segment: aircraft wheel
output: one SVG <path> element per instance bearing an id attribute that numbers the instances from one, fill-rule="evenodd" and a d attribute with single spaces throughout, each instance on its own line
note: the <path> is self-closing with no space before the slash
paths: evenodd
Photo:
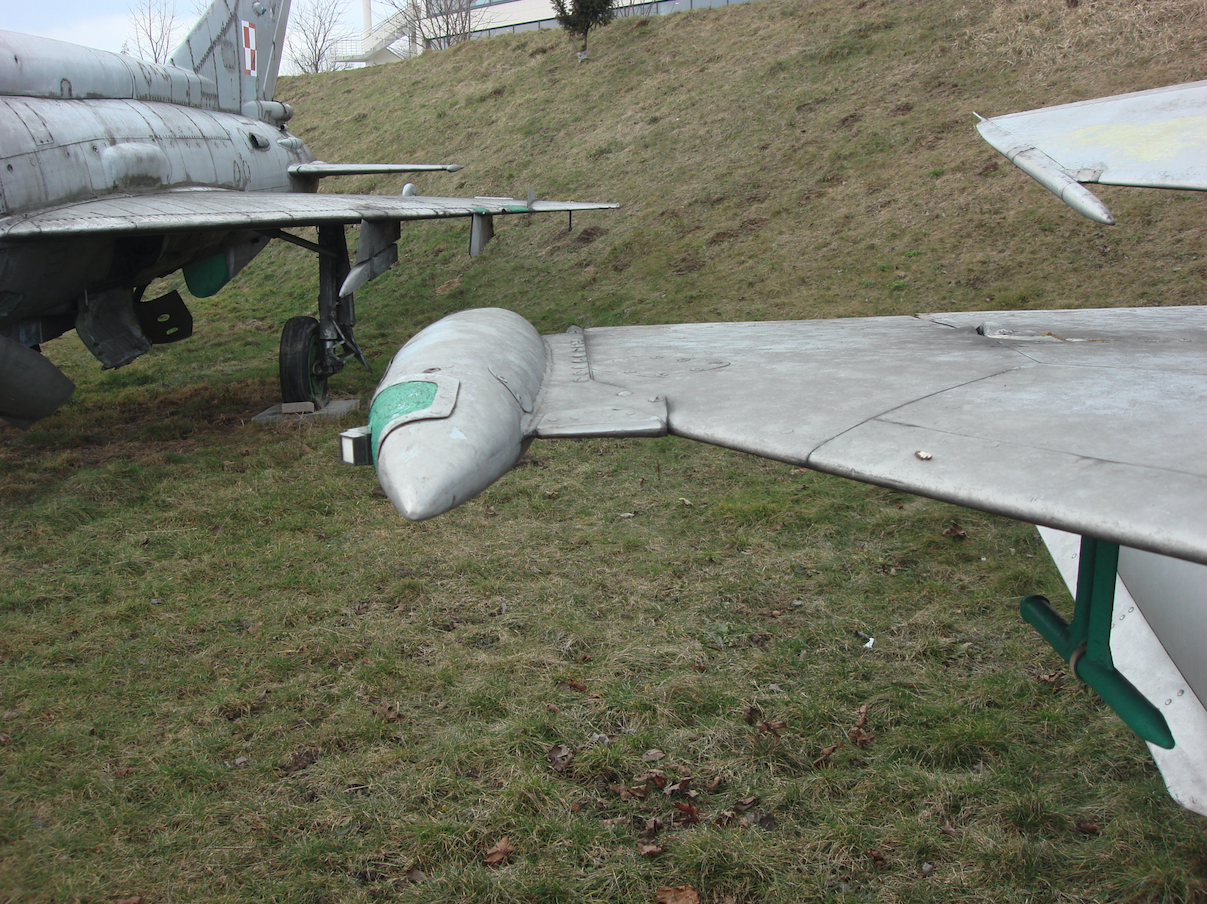
<path id="1" fill-rule="evenodd" d="M 314 317 L 298 316 L 289 319 L 285 324 L 280 341 L 279 370 L 282 398 L 284 402 L 313 402 L 317 410 L 324 407 L 328 402 L 327 375 L 321 372 L 323 361 L 323 349 L 318 322 Z"/>

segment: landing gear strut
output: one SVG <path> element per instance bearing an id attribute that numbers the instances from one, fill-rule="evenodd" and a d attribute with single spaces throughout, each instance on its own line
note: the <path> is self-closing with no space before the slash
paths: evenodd
<path id="1" fill-rule="evenodd" d="M 341 371 L 349 358 L 355 357 L 368 369 L 368 365 L 353 336 L 355 314 L 352 294 L 341 297 L 339 291 L 351 269 L 343 224 L 326 224 L 318 226 L 318 245 L 282 235 L 278 235 L 317 252 L 319 257 L 319 318 L 295 317 L 287 321 L 281 337 L 279 364 L 282 398 L 284 402 L 312 402 L 318 410 L 328 403 L 328 378 Z"/>

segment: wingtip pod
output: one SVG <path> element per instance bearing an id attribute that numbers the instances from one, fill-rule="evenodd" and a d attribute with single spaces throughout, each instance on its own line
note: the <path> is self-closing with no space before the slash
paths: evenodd
<path id="1" fill-rule="evenodd" d="M 524 318 L 509 311 L 495 308 L 458 312 L 422 330 L 395 355 L 374 396 L 370 412 L 369 443 L 381 485 L 396 508 L 409 520 L 422 520 L 436 516 L 472 498 L 512 468 L 527 444 L 522 421 L 533 410 L 545 370 L 545 346 L 536 330 Z"/>
<path id="2" fill-rule="evenodd" d="M 1106 225 L 1114 225 L 1116 221 L 1105 204 L 1048 155 L 1022 141 L 990 120 L 981 118 L 975 126 L 983 138 L 1016 166 L 1058 197 L 1075 211 L 1096 222 Z"/>

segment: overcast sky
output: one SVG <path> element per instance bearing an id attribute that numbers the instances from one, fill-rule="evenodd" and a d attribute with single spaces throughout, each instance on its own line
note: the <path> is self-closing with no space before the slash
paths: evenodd
<path id="1" fill-rule="evenodd" d="M 54 38 L 117 53 L 130 34 L 130 0 L 5 0 L 1 0 L 0 7 L 0 29 Z M 360 0 L 346 0 L 345 19 L 357 34 L 362 29 Z M 194 20 L 195 0 L 177 0 L 176 7 L 181 25 L 191 25 Z M 293 0 L 296 7 L 303 0 Z M 183 27 L 178 37 L 183 38 Z"/>

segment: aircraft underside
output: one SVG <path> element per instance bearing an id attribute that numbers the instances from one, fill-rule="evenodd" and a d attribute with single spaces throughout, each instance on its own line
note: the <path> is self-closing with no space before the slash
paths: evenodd
<path id="1" fill-rule="evenodd" d="M 319 317 L 294 317 L 283 328 L 280 355 L 282 397 L 285 402 L 311 402 L 318 408 L 326 403 L 328 378 L 339 372 L 349 357 L 364 360 L 353 336 L 355 319 L 351 294 L 341 298 L 339 292 L 350 270 L 343 225 L 320 226 L 317 244 L 274 229 L 270 234 L 256 231 L 180 233 L 0 245 L 0 338 L 35 351 L 46 342 L 73 329 L 105 369 L 122 367 L 157 345 L 179 341 L 192 335 L 192 316 L 177 290 L 149 298 L 146 290 L 154 280 L 182 270 L 192 295 L 205 298 L 215 293 L 276 236 L 316 252 L 319 262 Z M 50 413 L 61 404 L 11 359 L 0 361 L 0 386 L 9 402 L 0 415 L 21 411 L 14 419 L 31 422 Z M 49 360 L 38 370 L 49 374 Z"/>

